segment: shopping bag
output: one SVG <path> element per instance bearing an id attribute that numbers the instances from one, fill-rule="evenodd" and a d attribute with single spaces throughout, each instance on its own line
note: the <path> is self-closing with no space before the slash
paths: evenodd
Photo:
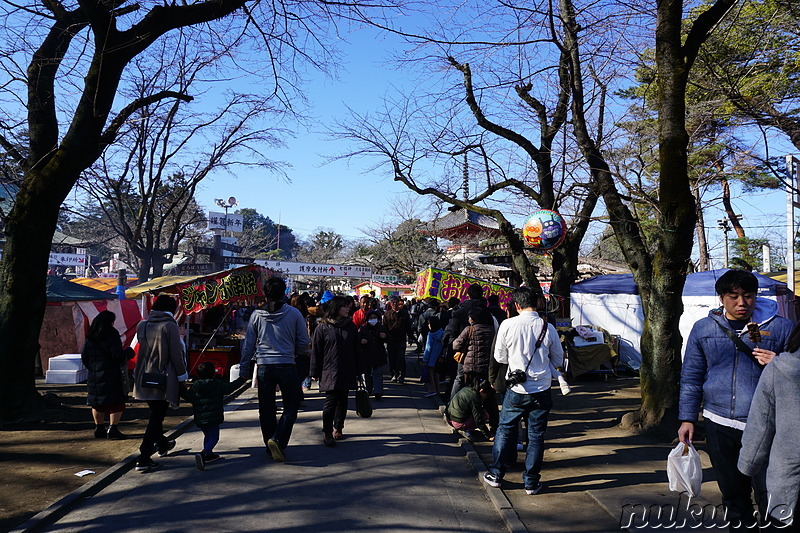
<path id="1" fill-rule="evenodd" d="M 373 412 L 370 397 L 365 385 L 363 377 L 359 376 L 355 396 L 356 412 L 359 417 L 368 418 L 372 416 Z"/>
<path id="2" fill-rule="evenodd" d="M 702 467 L 699 454 L 691 444 L 678 443 L 678 445 L 669 453 L 667 461 L 667 472 L 669 483 L 669 490 L 682 493 L 685 492 L 691 497 L 699 496 L 702 482 Z"/>

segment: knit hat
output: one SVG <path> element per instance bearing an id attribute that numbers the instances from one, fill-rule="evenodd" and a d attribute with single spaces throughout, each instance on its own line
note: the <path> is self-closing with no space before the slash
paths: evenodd
<path id="1" fill-rule="evenodd" d="M 323 293 L 321 300 L 320 298 L 320 303 L 322 304 L 326 303 L 332 299 L 334 298 L 334 294 L 327 290 Z"/>

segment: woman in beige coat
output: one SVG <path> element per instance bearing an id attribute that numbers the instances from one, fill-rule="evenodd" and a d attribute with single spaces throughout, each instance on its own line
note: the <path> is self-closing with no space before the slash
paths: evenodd
<path id="1" fill-rule="evenodd" d="M 188 377 L 185 355 L 185 349 L 174 314 L 177 308 L 175 299 L 167 295 L 159 295 L 153 305 L 150 315 L 137 325 L 137 337 L 139 344 L 139 351 L 134 372 L 134 398 L 147 401 L 150 412 L 150 416 L 143 440 L 140 446 L 140 455 L 136 463 L 136 470 L 144 472 L 154 469 L 158 465 L 150 458 L 155 451 L 163 458 L 175 445 L 175 441 L 166 439 L 163 433 L 163 423 L 168 407 L 178 408 L 179 402 L 179 383 L 185 381 Z"/>

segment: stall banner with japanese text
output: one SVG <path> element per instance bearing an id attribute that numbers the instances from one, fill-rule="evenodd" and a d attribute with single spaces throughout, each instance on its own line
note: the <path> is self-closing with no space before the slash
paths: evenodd
<path id="1" fill-rule="evenodd" d="M 513 288 L 503 285 L 492 283 L 488 281 L 434 268 L 427 268 L 418 274 L 415 289 L 416 298 L 423 298 L 434 297 L 446 302 L 450 297 L 456 297 L 463 301 L 468 299 L 467 290 L 471 284 L 479 284 L 483 289 L 483 296 L 487 297 L 492 294 L 497 294 L 501 306 L 510 301 Z"/>
<path id="2" fill-rule="evenodd" d="M 217 305 L 240 301 L 264 296 L 263 284 L 268 272 L 259 267 L 243 267 L 230 272 L 225 272 L 206 277 L 177 286 L 183 311 L 188 315 Z"/>

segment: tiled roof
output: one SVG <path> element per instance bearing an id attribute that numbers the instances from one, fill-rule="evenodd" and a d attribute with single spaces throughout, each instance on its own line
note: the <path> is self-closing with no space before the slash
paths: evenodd
<path id="1" fill-rule="evenodd" d="M 473 225 L 483 229 L 494 230 L 499 230 L 499 225 L 497 221 L 491 217 L 477 213 L 473 211 L 465 209 L 459 209 L 446 215 L 424 225 L 427 232 L 432 233 L 454 229 L 463 226 Z"/>

